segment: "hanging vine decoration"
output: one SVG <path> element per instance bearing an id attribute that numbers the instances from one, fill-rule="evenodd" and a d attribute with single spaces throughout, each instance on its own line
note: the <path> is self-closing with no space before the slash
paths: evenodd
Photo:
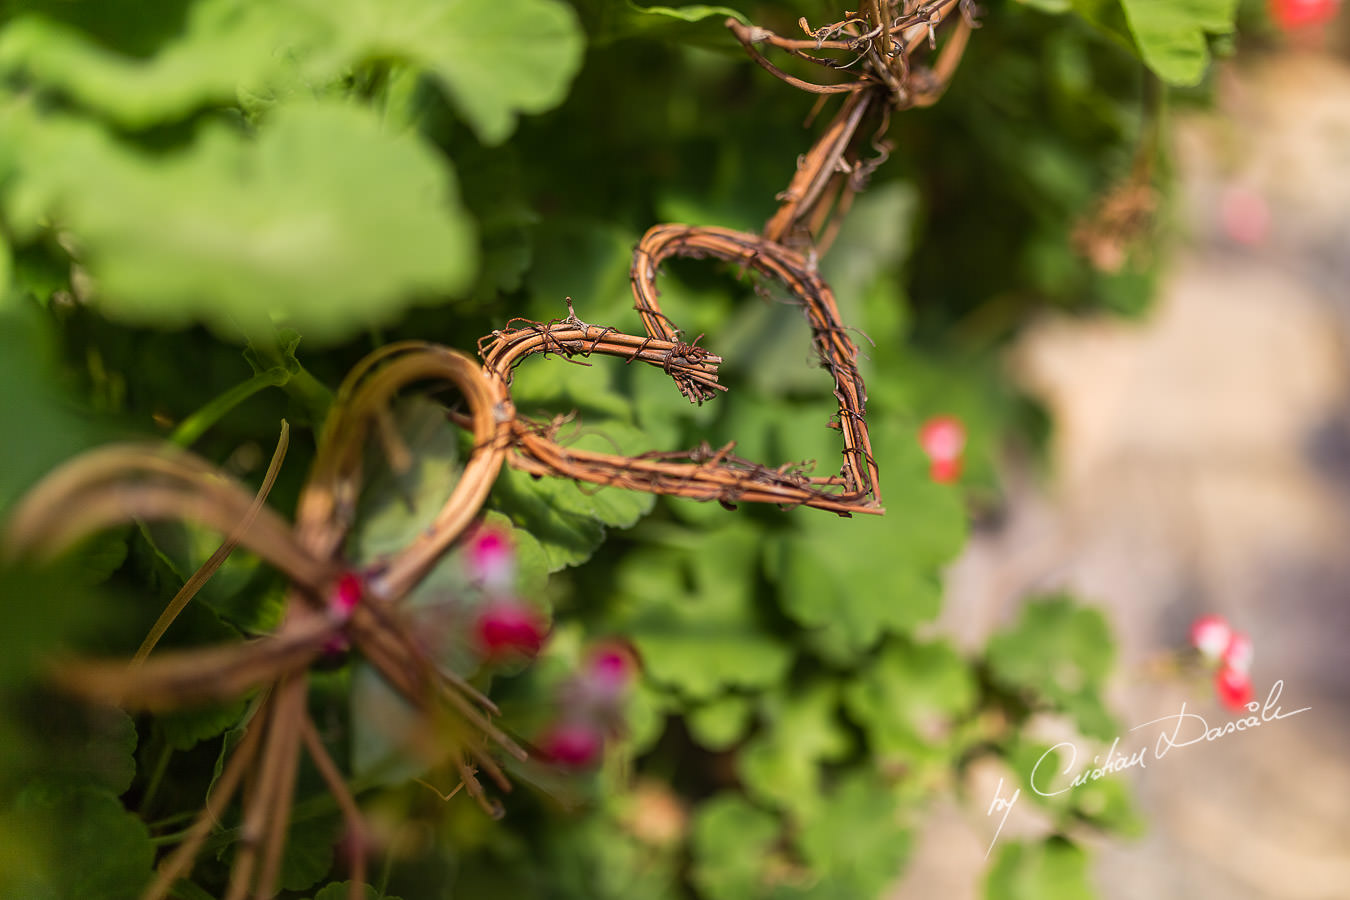
<path id="1" fill-rule="evenodd" d="M 96 449 L 54 471 L 15 508 L 0 548 L 6 556 L 51 559 L 93 533 L 130 521 L 185 520 L 206 525 L 230 536 L 157 622 L 145 652 L 236 541 L 281 571 L 290 582 L 282 624 L 273 635 L 218 647 L 161 653 L 127 663 L 71 659 L 52 662 L 52 680 L 87 699 L 154 711 L 224 701 L 257 691 L 243 732 L 203 808 L 143 895 L 152 900 L 168 897 L 240 794 L 241 824 L 226 900 L 273 896 L 279 876 L 302 746 L 335 799 L 353 845 L 351 898 L 362 897 L 365 866 L 361 812 L 307 712 L 308 668 L 338 648 L 351 646 L 435 728 L 442 741 L 442 757 L 427 763 L 452 768 L 468 794 L 492 816 L 501 813 L 478 779 L 481 772 L 504 792 L 511 789 L 495 754 L 526 758 L 528 752 L 492 721 L 498 712 L 492 701 L 438 663 L 410 626 L 400 604 L 476 517 L 504 462 L 533 474 L 706 500 L 812 506 L 840 513 L 880 512 L 878 478 L 866 426 L 865 387 L 832 294 L 815 270 L 815 258 L 827 247 L 851 200 L 886 154 L 885 134 L 891 110 L 930 104 L 943 92 L 973 26 L 970 0 L 867 2 L 864 11 L 791 40 L 732 20 L 727 24 L 756 62 L 789 84 L 819 94 L 848 93 L 840 110 L 805 157 L 762 235 L 668 223 L 651 228 L 635 251 L 631 275 L 635 306 L 647 334 L 638 337 L 580 321 L 574 313 L 549 323 L 516 320 L 480 341 L 481 367 L 461 352 L 425 342 L 398 342 L 369 355 L 345 379 L 323 429 L 293 527 L 215 466 L 173 448 L 133 444 Z M 532 421 L 516 413 L 510 394 L 511 371 L 528 356 L 552 354 L 569 358 L 603 354 L 660 367 L 691 402 L 704 402 L 723 389 L 717 378 L 718 356 L 684 338 L 660 307 L 655 283 L 661 262 L 673 257 L 715 258 L 778 280 L 800 302 L 811 327 L 816 352 L 834 380 L 844 460 L 838 476 L 812 476 L 793 465 L 773 467 L 737 458 L 731 446 L 629 457 L 570 449 L 557 442 L 558 423 Z M 351 572 L 341 555 L 355 517 L 370 443 L 397 469 L 411 462 L 391 424 L 391 406 L 397 393 L 427 383 L 448 385 L 461 393 L 469 411 L 451 418 L 473 432 L 474 448 L 451 495 L 431 524 L 410 544 L 365 572 Z M 855 80 L 832 85 L 813 84 L 781 71 L 758 50 L 767 45 L 830 69 L 855 69 Z M 962 15 L 931 69 L 915 66 L 910 58 L 958 8 Z M 868 158 L 859 150 L 856 135 L 869 118 L 878 122 Z M 846 63 L 827 56 L 841 51 L 854 57 Z"/>

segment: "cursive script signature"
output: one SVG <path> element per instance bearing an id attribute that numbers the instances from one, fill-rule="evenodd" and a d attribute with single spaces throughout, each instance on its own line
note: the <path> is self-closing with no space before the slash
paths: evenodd
<path id="1" fill-rule="evenodd" d="M 1100 753 L 1092 758 L 1092 764 L 1077 771 L 1066 786 L 1054 787 L 1054 770 L 1042 774 L 1042 765 L 1060 750 L 1067 750 L 1067 762 L 1059 775 L 1068 776 L 1076 770 L 1079 749 L 1070 741 L 1061 742 L 1048 749 L 1038 760 L 1028 778 L 1030 790 L 1043 797 L 1057 796 L 1088 783 L 1130 768 L 1146 768 L 1149 760 L 1161 760 L 1170 751 L 1204 742 L 1214 742 L 1234 733 L 1252 730 L 1264 724 L 1293 716 L 1308 711 L 1310 706 L 1284 713 L 1279 703 L 1283 688 L 1283 680 L 1274 682 L 1264 704 L 1254 700 L 1245 707 L 1248 715 L 1211 727 L 1204 717 L 1188 710 L 1184 701 L 1179 712 L 1134 726 L 1131 732 L 1157 725 L 1164 725 L 1151 749 L 1146 745 L 1131 753 L 1119 752 L 1120 736 L 1114 739 L 1104 758 Z M 1005 798 L 1002 777 L 986 815 L 1003 814 L 986 854 L 987 859 L 1020 795 L 1020 788 Z M 1171 723 L 1170 731 L 1165 723 Z"/>

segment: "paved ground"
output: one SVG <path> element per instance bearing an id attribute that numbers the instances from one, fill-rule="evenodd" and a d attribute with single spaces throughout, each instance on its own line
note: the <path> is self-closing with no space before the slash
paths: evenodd
<path id="1" fill-rule="evenodd" d="M 1052 407 L 1058 426 L 1054 483 L 1015 487 L 1009 515 L 998 532 L 981 536 L 954 571 L 945 622 L 960 641 L 973 643 L 1014 614 L 1019 595 L 1063 586 L 1106 610 L 1119 636 L 1122 657 L 1111 700 L 1127 726 L 1176 713 L 1182 702 L 1217 721 L 1226 718 L 1206 685 L 1159 674 L 1155 660 L 1185 643 L 1188 623 L 1202 612 L 1219 612 L 1252 634 L 1256 648 L 1253 676 L 1259 695 L 1283 678 L 1285 709 L 1312 706 L 1296 718 L 1176 752 L 1129 777 L 1150 829 L 1140 841 L 1098 845 L 1096 873 L 1102 898 L 1327 900 L 1350 896 L 1350 538 L 1350 96 L 1350 68 L 1327 57 L 1298 53 L 1245 62 L 1223 72 L 1220 111 L 1186 119 L 1173 134 L 1182 181 L 1176 211 L 1187 239 L 1171 261 L 1159 305 L 1144 323 L 1046 321 L 1029 335 L 1010 361 L 1019 378 Z M 992 826 L 982 810 L 948 808 L 937 814 L 896 897 L 974 898 Z M 1225 233 L 1223 210 L 1265 203 L 1270 227 L 1256 244 L 1246 245 Z M 1033 834 L 1044 827 L 1022 805 L 1003 833 Z"/>

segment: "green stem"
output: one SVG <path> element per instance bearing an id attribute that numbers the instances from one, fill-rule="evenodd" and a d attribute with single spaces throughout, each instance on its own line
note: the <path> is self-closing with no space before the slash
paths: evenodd
<path id="1" fill-rule="evenodd" d="M 297 405 L 305 412 L 311 426 L 316 433 L 320 430 L 333 399 L 331 391 L 304 369 L 291 351 L 282 349 L 277 333 L 249 335 L 248 342 L 256 368 L 264 372 L 279 368 L 289 375 L 280 385 Z"/>
<path id="2" fill-rule="evenodd" d="M 303 367 L 299 367 L 282 386 L 287 392 L 307 413 L 313 430 L 317 433 L 321 428 L 333 400 L 332 392 Z"/>
<path id="3" fill-rule="evenodd" d="M 157 832 L 175 825 L 193 820 L 198 814 L 198 810 L 185 810 L 180 812 L 172 814 L 158 820 L 147 824 L 148 831 Z"/>
<path id="4" fill-rule="evenodd" d="M 157 760 L 148 784 L 145 790 L 140 803 L 140 812 L 143 817 L 151 808 L 166 771 L 170 758 L 173 752 L 173 747 L 166 742 Z"/>
<path id="5" fill-rule="evenodd" d="M 248 380 L 228 389 L 182 421 L 170 436 L 169 441 L 183 447 L 189 447 L 209 428 L 221 419 L 224 415 L 256 393 L 268 387 L 286 385 L 293 377 L 283 367 L 274 367 L 255 375 Z"/>

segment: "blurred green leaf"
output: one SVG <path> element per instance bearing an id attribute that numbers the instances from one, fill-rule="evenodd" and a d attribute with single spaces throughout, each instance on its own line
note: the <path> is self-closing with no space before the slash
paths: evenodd
<path id="1" fill-rule="evenodd" d="M 41 784 L 24 789 L 14 801 L 14 821 L 35 837 L 40 856 L 28 871 L 17 896 L 38 900 L 99 897 L 108 900 L 133 900 L 150 880 L 154 852 L 146 826 L 134 815 L 126 810 L 110 791 L 89 786 L 63 787 Z"/>
<path id="2" fill-rule="evenodd" d="M 351 531 L 348 556 L 360 567 L 369 567 L 406 546 L 423 533 L 441 510 L 460 479 L 463 467 L 459 457 L 460 430 L 448 420 L 445 408 L 425 398 L 409 397 L 397 403 L 391 418 L 392 438 L 401 443 L 409 465 L 401 471 L 394 470 L 393 462 L 377 449 L 370 455 L 365 484 L 358 507 L 357 522 Z M 380 441 L 373 436 L 368 442 L 378 449 Z"/>
<path id="3" fill-rule="evenodd" d="M 1096 780 L 1090 777 L 1095 769 L 1106 764 L 1107 760 L 1129 759 L 1135 751 L 1098 745 L 1094 742 L 1074 742 L 1071 747 L 1061 744 L 1052 747 L 1022 735 L 1010 743 L 1004 751 L 1010 769 L 1019 775 L 1024 796 L 1051 813 L 1058 828 L 1065 831 L 1077 824 L 1086 823 L 1122 836 L 1136 836 L 1143 832 L 1143 822 L 1130 797 L 1131 775 L 1130 770 L 1114 771 L 1103 769 Z"/>
<path id="4" fill-rule="evenodd" d="M 318 104 L 280 108 L 252 141 L 216 123 L 203 126 L 190 149 L 156 158 L 133 152 L 86 123 L 16 114 L 5 116 L 23 146 L 22 174 L 3 200 L 12 226 L 32 236 L 43 218 L 51 215 L 72 232 L 95 285 L 101 310 L 122 320 L 173 326 L 200 319 L 229 337 L 270 331 L 275 321 L 295 326 L 312 340 L 333 341 L 364 327 L 390 321 L 414 303 L 468 286 L 477 264 L 471 223 L 459 207 L 454 179 L 446 161 L 414 136 L 386 136 L 374 115 L 353 106 Z"/>
<path id="5" fill-rule="evenodd" d="M 22 17 L 0 32 L 0 72 L 18 72 L 134 129 L 180 116 L 202 105 L 232 101 L 241 90 L 256 95 L 311 92 L 357 65 L 383 59 L 413 65 L 432 74 L 484 142 L 498 144 L 514 131 L 517 115 L 550 109 L 562 100 L 581 60 L 584 39 L 568 6 L 551 0 L 464 0 L 440 3 L 429 0 L 344 0 L 340 3 L 286 0 L 261 5 L 233 0 L 204 0 L 191 6 L 182 33 L 148 59 L 120 53 L 71 26 L 35 16 Z"/>
<path id="6" fill-rule="evenodd" d="M 49 697 L 43 699 L 41 711 L 33 710 L 28 714 L 37 721 L 31 728 L 34 756 L 24 778 L 28 780 L 66 788 L 85 784 L 120 796 L 130 788 L 136 773 L 135 752 L 138 740 L 135 723 L 127 713 L 119 709 L 106 707 L 89 707 L 54 701 Z"/>
<path id="7" fill-rule="evenodd" d="M 287 833 L 286 844 L 281 866 L 280 883 L 284 890 L 300 891 L 309 889 L 326 875 L 333 866 L 334 847 L 340 832 L 340 823 L 336 816 L 330 818 L 292 822 Z"/>
<path id="8" fill-rule="evenodd" d="M 13 19 L 0 33 L 0 73 L 21 74 L 129 127 L 140 128 L 182 115 L 202 104 L 232 102 L 239 85 L 258 87 L 281 76 L 287 59 L 280 51 L 288 33 L 293 36 L 313 33 L 319 21 L 305 19 L 302 3 L 275 2 L 262 6 L 236 0 L 204 0 L 190 5 L 182 33 L 149 57 L 124 52 L 75 26 L 33 13 Z"/>
<path id="9" fill-rule="evenodd" d="M 1008 842 L 1002 845 L 998 855 L 985 880 L 984 900 L 1091 900 L 1095 895 L 1090 883 L 1087 856 L 1081 847 L 1060 837 L 1052 837 L 1041 843 Z"/>
<path id="10" fill-rule="evenodd" d="M 901 823 L 893 792 L 870 771 L 860 770 L 849 773 L 827 797 L 818 812 L 805 822 L 796 840 L 813 871 L 818 874 L 822 881 L 808 896 L 864 898 L 881 897 L 894 882 L 911 852 L 912 840 L 908 830 Z"/>
<path id="11" fill-rule="evenodd" d="M 768 631 L 765 620 L 753 601 L 757 570 L 756 531 L 733 522 L 722 528 L 696 532 L 675 531 L 662 535 L 663 548 L 647 548 L 630 555 L 619 569 L 617 591 L 625 607 L 615 626 L 634 641 L 641 656 L 646 676 L 691 698 L 710 699 L 733 687 L 753 689 L 775 684 L 786 672 L 792 660 L 792 648 Z"/>
<path id="12" fill-rule="evenodd" d="M 128 555 L 127 529 L 100 533 L 89 539 L 69 555 L 67 563 L 73 575 L 77 577 L 81 583 L 91 586 L 103 583 L 126 561 Z"/>
<path id="13" fill-rule="evenodd" d="M 748 742 L 738 757 L 738 770 L 748 792 L 764 802 L 784 809 L 798 821 L 808 821 L 819 812 L 822 804 L 821 777 L 823 763 L 839 759 L 853 745 L 839 717 L 839 700 L 837 686 L 830 682 L 817 682 L 798 692 L 772 692 L 765 695 L 760 709 L 766 720 L 764 730 Z"/>
<path id="14" fill-rule="evenodd" d="M 913 643 L 901 640 L 888 643 L 844 690 L 845 708 L 867 736 L 871 752 L 887 762 L 900 762 L 912 767 L 922 764 L 951 764 L 953 722 L 971 711 L 977 698 L 976 684 L 969 666 L 947 643 Z"/>
<path id="15" fill-rule="evenodd" d="M 937 614 L 941 599 L 940 570 L 957 555 L 965 536 L 965 515 L 958 495 L 950 486 L 933 483 L 915 431 L 908 431 L 894 418 L 874 422 L 871 438 L 882 476 L 882 500 L 889 511 L 883 516 L 856 515 L 846 522 L 808 509 L 794 514 L 794 528 L 776 540 L 768 570 L 777 586 L 784 611 L 813 632 L 818 648 L 832 659 L 846 662 L 873 645 L 886 633 L 905 633 Z M 815 458 L 823 460 L 839 454 L 834 434 L 820 427 Z M 798 452 L 806 456 L 805 428 L 792 429 Z M 802 416 L 808 425 L 823 422 L 828 414 L 822 409 L 816 416 Z"/>
<path id="16" fill-rule="evenodd" d="M 754 703 L 750 697 L 734 694 L 726 694 L 692 708 L 686 715 L 686 722 L 691 734 L 698 743 L 709 750 L 718 751 L 727 750 L 744 736 L 753 721 Z"/>
<path id="17" fill-rule="evenodd" d="M 692 877 L 695 884 L 708 900 L 748 900 L 765 895 L 764 873 L 767 863 L 766 856 L 779 834 L 780 826 L 775 816 L 751 805 L 737 795 L 726 793 L 706 802 L 696 811 L 692 833 L 692 847 L 694 858 Z"/>
<path id="18" fill-rule="evenodd" d="M 1138 837 L 1145 831 L 1146 825 L 1132 797 L 1129 775 L 1115 775 L 1084 783 L 1070 792 L 1073 814 L 1079 819 L 1106 831 L 1126 837 Z"/>
<path id="19" fill-rule="evenodd" d="M 571 7 L 556 0 L 449 0 L 445 3 L 420 0 L 345 0 L 331 5 L 349 58 L 391 56 L 413 62 L 430 71 L 484 144 L 498 145 L 514 131 L 518 115 L 548 110 L 563 100 L 583 57 L 584 38 Z"/>
<path id="20" fill-rule="evenodd" d="M 1070 597 L 1059 596 L 1032 602 L 1025 607 L 1016 623 L 992 637 L 987 647 L 987 659 L 991 676 L 1003 687 L 1041 700 L 1073 717 L 1083 734 L 1109 741 L 1119 728 L 1103 704 L 1101 694 L 1114 660 L 1115 650 L 1105 618 L 1098 609 L 1076 605 Z"/>
<path id="21" fill-rule="evenodd" d="M 54 384 L 56 380 L 51 352 L 52 335 L 40 312 L 22 302 L 17 309 L 0 309 L 0 421 L 23 423 L 23 428 L 5 429 L 0 445 L 4 463 L 0 468 L 0 509 L 7 509 L 35 479 L 66 457 L 91 444 L 98 430 Z"/>
<path id="22" fill-rule="evenodd" d="M 183 710 L 159 715 L 157 720 L 167 744 L 177 750 L 188 750 L 204 740 L 215 737 L 234 727 L 239 723 L 246 706 L 245 700 L 234 703 Z"/>
<path id="23" fill-rule="evenodd" d="M 13 263 L 12 252 L 4 235 L 0 233 L 0 310 L 5 310 L 14 299 L 12 280 L 13 276 Z"/>

